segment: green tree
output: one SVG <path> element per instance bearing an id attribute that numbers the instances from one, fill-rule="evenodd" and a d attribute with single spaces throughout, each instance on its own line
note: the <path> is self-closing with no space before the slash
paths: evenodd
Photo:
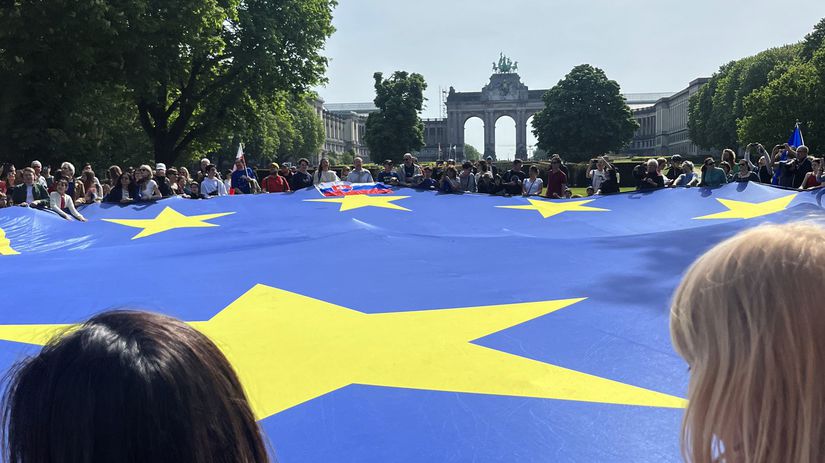
<path id="1" fill-rule="evenodd" d="M 825 94 L 825 47 L 821 47 L 814 55 L 812 60 L 807 62 L 800 61 L 762 88 L 752 93 L 745 101 L 745 111 L 747 115 L 740 120 L 738 126 L 738 135 L 742 143 L 753 141 L 762 143 L 767 146 L 787 141 L 796 121 L 801 122 L 801 128 L 805 137 L 806 144 L 814 151 L 821 149 L 825 140 L 825 99 L 821 96 Z"/>
<path id="2" fill-rule="evenodd" d="M 464 156 L 466 160 L 478 160 L 482 158 L 482 154 L 472 145 L 465 143 L 464 148 Z"/>
<path id="3" fill-rule="evenodd" d="M 690 99 L 688 124 L 691 140 L 702 148 L 738 148 L 737 121 L 745 115 L 744 101 L 750 94 L 766 85 L 772 77 L 785 71 L 797 57 L 800 49 L 799 45 L 790 45 L 782 47 L 770 49 L 753 56 L 727 63 Z"/>
<path id="4" fill-rule="evenodd" d="M 366 122 L 365 140 L 370 150 L 372 159 L 391 159 L 398 162 L 402 159 L 404 153 L 415 151 L 424 146 L 423 125 L 420 116 L 424 100 L 423 95 L 427 85 L 422 75 L 415 73 L 410 74 L 403 71 L 397 71 L 386 80 L 380 72 L 374 74 L 376 96 L 374 103 L 379 110 L 370 114 Z"/>
<path id="5" fill-rule="evenodd" d="M 825 43 L 825 18 L 822 18 L 815 26 L 813 31 L 806 35 L 802 43 L 802 47 L 800 51 L 800 56 L 803 61 L 811 61 L 816 53 Z"/>
<path id="6" fill-rule="evenodd" d="M 594 155 L 619 150 L 631 141 L 638 124 L 633 118 L 632 113 L 620 91 L 620 85 L 615 81 L 609 80 L 603 70 L 586 64 L 576 67 L 555 86 L 543 95 L 545 108 L 533 118 L 533 132 L 538 139 L 538 147 L 548 152 L 563 154 L 565 158 L 575 161 L 584 161 Z"/>
<path id="7" fill-rule="evenodd" d="M 53 127 L 64 128 L 73 108 L 87 94 L 100 88 L 114 92 L 119 90 L 131 113 L 148 138 L 154 158 L 160 162 L 173 163 L 194 145 L 207 146 L 228 129 L 237 127 L 249 112 L 271 104 L 272 95 L 285 90 L 297 94 L 322 81 L 327 61 L 319 52 L 333 29 L 330 19 L 336 0 L 287 0 L 262 2 L 234 0 L 203 1 L 197 0 L 80 0 L 76 2 L 20 0 L 0 9 L 0 64 L 12 63 L 12 83 L 22 82 L 14 75 L 35 76 L 39 70 L 43 74 L 34 85 L 26 84 L 26 93 L 0 119 L 0 123 L 32 102 L 45 109 L 36 121 L 33 133 L 42 133 Z M 43 89 L 48 104 L 36 104 Z"/>

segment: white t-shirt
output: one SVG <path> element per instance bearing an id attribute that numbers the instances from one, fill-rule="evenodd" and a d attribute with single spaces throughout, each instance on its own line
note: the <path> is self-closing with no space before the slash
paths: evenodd
<path id="1" fill-rule="evenodd" d="M 524 179 L 523 184 L 523 193 L 529 195 L 533 195 L 540 194 L 543 188 L 543 180 L 540 178 L 536 178 L 535 181 L 529 178 L 529 177 Z"/>
<path id="2" fill-rule="evenodd" d="M 596 169 L 591 170 L 591 175 L 592 185 L 594 192 L 598 191 L 602 183 L 606 178 L 605 171 L 600 171 Z"/>
<path id="3" fill-rule="evenodd" d="M 33 193 L 33 185 L 29 186 L 30 185 L 26 185 L 26 203 L 30 204 L 34 202 Z"/>
<path id="4" fill-rule="evenodd" d="M 150 199 L 153 197 L 154 191 L 157 186 L 157 184 L 154 180 L 150 180 L 146 182 L 144 186 L 141 190 L 141 199 Z"/>

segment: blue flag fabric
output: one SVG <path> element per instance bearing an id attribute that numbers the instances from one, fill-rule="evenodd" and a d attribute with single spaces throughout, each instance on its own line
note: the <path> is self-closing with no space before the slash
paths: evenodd
<path id="1" fill-rule="evenodd" d="M 22 356 L 36 352 L 54 328 L 82 321 L 98 311 L 121 307 L 160 311 L 186 320 L 215 340 L 237 370 L 279 462 L 466 462 L 534 461 L 679 462 L 679 432 L 688 377 L 687 366 L 672 350 L 669 335 L 669 299 L 687 266 L 706 249 L 740 231 L 766 222 L 823 221 L 822 191 L 794 192 L 756 184 L 731 184 L 718 189 L 677 189 L 558 201 L 396 190 L 390 195 L 326 197 L 313 188 L 291 194 L 221 197 L 208 200 L 169 199 L 150 204 L 88 206 L 82 211 L 89 223 L 67 222 L 47 212 L 18 208 L 0 209 L 0 276 L 7 289 L 0 323 L 0 368 L 5 370 Z"/>
<path id="2" fill-rule="evenodd" d="M 800 146 L 804 145 L 804 141 L 802 133 L 798 123 L 797 123 L 791 136 L 788 143 L 791 147 L 795 149 Z"/>

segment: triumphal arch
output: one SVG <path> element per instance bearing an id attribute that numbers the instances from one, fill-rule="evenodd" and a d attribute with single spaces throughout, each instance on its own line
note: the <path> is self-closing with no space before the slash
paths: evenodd
<path id="1" fill-rule="evenodd" d="M 493 73 L 488 84 L 479 92 L 457 92 L 451 86 L 446 99 L 447 117 L 447 130 L 448 146 L 455 147 L 456 158 L 463 159 L 464 129 L 466 121 L 474 116 L 480 118 L 484 125 L 484 156 L 495 156 L 495 126 L 498 119 L 504 116 L 509 116 L 515 121 L 516 141 L 516 157 L 527 158 L 527 141 L 528 119 L 545 108 L 542 97 L 546 90 L 529 90 L 517 73 L 518 63 L 501 54 L 497 63 L 493 63 Z"/>

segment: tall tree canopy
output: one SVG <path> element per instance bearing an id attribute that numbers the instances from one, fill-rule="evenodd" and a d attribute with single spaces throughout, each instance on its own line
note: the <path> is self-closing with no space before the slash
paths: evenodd
<path id="1" fill-rule="evenodd" d="M 50 149 L 39 140 L 45 134 L 58 138 L 80 123 L 82 136 L 94 138 L 94 126 L 105 127 L 114 123 L 99 115 L 107 108 L 121 112 L 118 139 L 133 136 L 136 128 L 143 131 L 156 161 L 174 163 L 195 144 L 207 146 L 257 113 L 265 119 L 277 115 L 284 91 L 296 95 L 322 81 L 327 61 L 319 52 L 333 30 L 331 19 L 336 0 L 79 0 L 72 2 L 23 0 L 5 3 L 0 10 L 0 84 L 4 84 L 3 103 L 0 109 L 0 125 L 8 129 L 5 142 L 14 149 Z M 27 109 L 34 110 L 30 119 L 22 123 L 16 122 Z M 115 150 L 118 146 L 116 139 L 110 143 Z"/>
<path id="2" fill-rule="evenodd" d="M 545 108 L 533 118 L 533 132 L 538 139 L 538 146 L 546 152 L 562 154 L 567 160 L 585 160 L 595 155 L 618 150 L 625 146 L 632 140 L 635 131 L 638 127 L 616 81 L 608 79 L 603 70 L 587 64 L 576 67 L 555 86 L 543 95 Z"/>
<path id="3" fill-rule="evenodd" d="M 418 150 L 424 146 L 423 125 L 420 115 L 424 100 L 423 94 L 427 87 L 424 77 L 420 74 L 397 71 L 386 80 L 380 72 L 374 74 L 376 96 L 374 103 L 379 110 L 370 114 L 366 122 L 365 140 L 370 150 L 372 159 L 391 159 L 399 162 L 405 153 Z"/>

